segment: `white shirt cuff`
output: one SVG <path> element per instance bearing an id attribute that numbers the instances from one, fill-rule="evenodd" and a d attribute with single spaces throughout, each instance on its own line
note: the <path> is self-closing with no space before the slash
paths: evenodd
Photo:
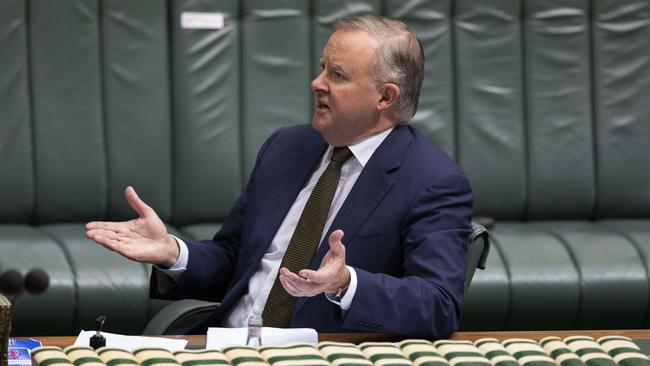
<path id="1" fill-rule="evenodd" d="M 168 268 L 163 268 L 157 265 L 155 267 L 159 272 L 166 275 L 170 279 L 175 282 L 179 279 L 186 269 L 189 255 L 188 248 L 185 242 L 181 239 L 175 236 L 170 234 L 176 241 L 179 247 L 179 256 L 176 262 L 172 267 Z"/>
<path id="2" fill-rule="evenodd" d="M 346 292 L 344 296 L 342 297 L 340 302 L 336 300 L 332 294 L 325 293 L 327 299 L 332 302 L 340 306 L 343 311 L 347 311 L 351 306 L 354 296 L 356 292 L 357 284 L 357 277 L 356 272 L 351 266 L 346 266 L 350 273 L 350 283 Z"/>

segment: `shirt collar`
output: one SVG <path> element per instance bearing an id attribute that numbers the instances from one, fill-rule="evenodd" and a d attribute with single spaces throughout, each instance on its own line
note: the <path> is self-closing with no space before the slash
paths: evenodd
<path id="1" fill-rule="evenodd" d="M 388 129 L 374 135 L 370 136 L 355 144 L 348 146 L 354 156 L 363 168 L 365 166 L 375 151 L 393 129 L 394 127 Z M 331 157 L 332 146 L 329 146 L 328 152 L 330 157 Z"/>

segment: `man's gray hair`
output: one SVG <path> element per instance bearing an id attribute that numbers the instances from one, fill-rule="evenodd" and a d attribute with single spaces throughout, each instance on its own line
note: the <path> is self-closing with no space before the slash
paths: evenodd
<path id="1" fill-rule="evenodd" d="M 400 90 L 400 96 L 393 110 L 394 114 L 402 123 L 406 123 L 416 112 L 424 73 L 424 55 L 421 42 L 409 28 L 402 22 L 385 17 L 370 15 L 364 15 L 339 19 L 334 24 L 334 31 L 345 30 L 359 30 L 367 33 L 376 39 L 379 45 L 377 65 L 373 69 L 373 79 L 378 84 L 389 82 L 396 84 Z"/>

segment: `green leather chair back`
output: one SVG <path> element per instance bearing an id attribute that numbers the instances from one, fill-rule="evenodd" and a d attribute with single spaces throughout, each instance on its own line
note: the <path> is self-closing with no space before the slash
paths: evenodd
<path id="1" fill-rule="evenodd" d="M 644 217 L 650 216 L 650 170 L 642 157 L 650 155 L 649 103 L 650 83 L 648 4 L 642 0 L 537 0 L 323 1 L 285 0 L 141 0 L 68 0 L 54 3 L 46 0 L 4 0 L 0 25 L 7 37 L 2 37 L 2 151 L 0 165 L 7 172 L 0 181 L 1 222 L 72 222 L 99 218 L 122 219 L 132 215 L 123 198 L 123 188 L 131 183 L 166 220 L 177 224 L 222 221 L 253 165 L 257 150 L 269 133 L 282 125 L 309 122 L 313 106 L 308 84 L 318 70 L 319 56 L 334 19 L 344 15 L 366 13 L 384 14 L 406 21 L 422 39 L 428 63 L 418 112 L 412 123 L 462 164 L 474 187 L 477 213 L 504 219 Z M 188 12 L 221 12 L 225 17 L 222 30 L 182 28 L 181 14 Z"/>

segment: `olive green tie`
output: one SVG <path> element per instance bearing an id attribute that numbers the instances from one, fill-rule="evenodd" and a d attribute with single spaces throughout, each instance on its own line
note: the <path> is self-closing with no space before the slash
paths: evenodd
<path id="1" fill-rule="evenodd" d="M 329 164 L 317 182 L 304 208 L 282 260 L 280 268 L 285 267 L 295 273 L 303 269 L 308 268 L 319 243 L 330 208 L 340 177 L 342 165 L 352 156 L 352 152 L 346 147 L 335 147 Z M 264 326 L 285 328 L 289 326 L 296 298 L 286 292 L 277 276 L 264 308 L 263 317 Z"/>

